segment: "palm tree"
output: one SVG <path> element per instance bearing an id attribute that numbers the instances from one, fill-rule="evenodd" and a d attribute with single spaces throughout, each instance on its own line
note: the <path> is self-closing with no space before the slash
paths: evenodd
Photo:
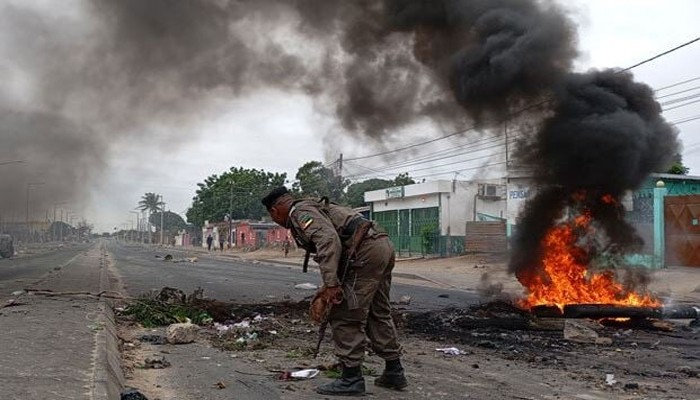
<path id="1" fill-rule="evenodd" d="M 150 221 L 151 214 L 161 211 L 164 204 L 162 201 L 162 196 L 158 194 L 149 192 L 144 194 L 138 204 L 137 208 L 143 212 L 148 211 L 148 219 L 145 221 Z M 151 235 L 150 225 L 149 223 L 148 233 L 149 237 L 149 242 L 153 242 Z"/>
<path id="2" fill-rule="evenodd" d="M 164 203 L 161 201 L 162 197 L 155 193 L 148 192 L 144 194 L 138 204 L 138 209 L 142 211 L 147 211 L 150 213 L 160 212 L 161 208 Z"/>

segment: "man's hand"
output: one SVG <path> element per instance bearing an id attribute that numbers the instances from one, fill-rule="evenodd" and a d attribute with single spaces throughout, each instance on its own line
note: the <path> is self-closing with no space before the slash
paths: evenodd
<path id="1" fill-rule="evenodd" d="M 318 291 L 311 302 L 310 307 L 310 316 L 313 321 L 320 323 L 325 319 L 329 309 L 332 305 L 336 305 L 341 303 L 343 299 L 343 292 L 340 286 L 327 287 L 323 286 Z"/>
<path id="2" fill-rule="evenodd" d="M 322 295 L 328 303 L 336 305 L 341 303 L 343 299 L 343 295 L 342 286 L 325 287 L 325 286 L 321 288 Z"/>

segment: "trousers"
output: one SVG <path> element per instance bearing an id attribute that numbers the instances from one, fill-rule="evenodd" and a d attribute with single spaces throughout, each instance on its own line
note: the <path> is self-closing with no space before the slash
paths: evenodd
<path id="1" fill-rule="evenodd" d="M 394 360 L 400 358 L 403 350 L 397 339 L 397 332 L 391 315 L 390 294 L 392 275 L 395 262 L 394 248 L 388 236 L 367 237 L 359 247 L 347 273 L 343 284 L 345 297 L 342 303 L 332 307 L 329 317 L 335 353 L 342 364 L 347 367 L 361 366 L 368 342 L 376 354 L 385 360 Z M 348 296 L 355 296 L 356 301 L 349 301 Z"/>

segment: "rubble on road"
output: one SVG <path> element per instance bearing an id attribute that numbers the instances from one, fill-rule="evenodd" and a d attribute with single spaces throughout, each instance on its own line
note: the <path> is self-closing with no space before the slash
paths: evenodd
<path id="1" fill-rule="evenodd" d="M 197 334 L 199 330 L 198 326 L 191 323 L 178 323 L 169 325 L 166 330 L 166 334 L 167 342 L 171 344 L 186 344 L 194 342 L 196 338 Z"/>
<path id="2" fill-rule="evenodd" d="M 139 341 L 156 345 L 163 345 L 167 343 L 167 340 L 165 336 L 154 334 L 144 334 L 138 337 Z"/>
<path id="3" fill-rule="evenodd" d="M 121 392 L 120 396 L 120 400 L 148 400 L 148 398 L 139 391 L 137 389 L 129 388 Z"/>
<path id="4" fill-rule="evenodd" d="M 162 369 L 167 368 L 171 366 L 170 362 L 163 356 L 155 356 L 151 357 L 147 357 L 144 361 L 143 368 L 146 369 Z"/>

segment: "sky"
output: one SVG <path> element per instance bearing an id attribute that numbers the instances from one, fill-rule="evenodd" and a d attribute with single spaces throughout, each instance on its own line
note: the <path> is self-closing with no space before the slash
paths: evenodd
<path id="1" fill-rule="evenodd" d="M 339 134 L 339 124 L 330 109 L 320 107 L 313 94 L 293 93 L 271 88 L 265 88 L 231 96 L 224 93 L 208 103 L 188 105 L 199 109 L 195 117 L 142 126 L 125 124 L 118 126 L 124 130 L 145 129 L 142 133 L 126 135 L 127 140 L 116 140 L 106 149 L 98 142 L 79 151 L 96 153 L 95 170 L 101 170 L 98 164 L 107 164 L 96 180 L 89 170 L 76 177 L 96 182 L 81 197 L 57 206 L 89 220 L 99 232 L 130 225 L 136 217 L 131 212 L 145 192 L 162 193 L 167 208 L 184 216 L 198 184 L 208 176 L 239 166 L 287 173 L 291 182 L 302 163 L 313 160 L 331 163 L 343 153 L 345 160 L 343 173 L 353 179 L 363 179 L 376 176 L 391 177 L 402 171 L 427 179 L 450 178 L 464 179 L 499 174 L 502 166 L 487 167 L 504 155 L 499 146 L 484 146 L 470 157 L 471 161 L 437 168 L 437 161 L 397 168 L 380 174 L 375 171 L 410 158 L 417 158 L 477 139 L 460 135 L 428 146 L 423 146 L 393 156 L 351 160 L 355 158 L 400 147 L 451 133 L 453 128 L 430 122 L 419 122 L 382 141 L 359 140 L 357 136 Z M 700 13 L 700 2 L 689 0 L 656 1 L 648 0 L 576 0 L 563 3 L 578 27 L 580 57 L 576 60 L 576 69 L 582 72 L 591 68 L 626 67 L 699 36 L 696 18 Z M 700 60 L 700 42 L 632 70 L 636 79 L 657 89 L 700 76 L 696 66 Z M 31 105 L 35 102 L 31 90 L 32 68 L 14 64 L 7 45 L 0 47 L 5 62 L 0 62 L 0 71 L 10 71 L 5 103 Z M 683 158 L 691 173 L 700 175 L 700 137 L 695 133 L 700 127 L 700 119 L 678 125 L 684 149 Z M 53 18 L 80 21 L 80 13 L 75 14 L 70 7 L 56 8 L 54 1 L 36 1 L 35 7 Z M 663 113 L 672 122 L 700 115 L 700 103 L 686 105 L 682 102 L 665 107 L 682 106 Z M 676 92 L 700 86 L 700 80 L 661 91 L 657 96 L 671 95 L 661 102 L 685 96 Z M 93 104 L 76 102 L 68 104 L 73 115 L 83 115 Z M 110 108 L 110 118 L 127 122 L 139 115 L 120 114 L 120 108 Z M 6 30 L 0 29 L 0 45 L 16 39 Z M 0 0 L 0 6 L 21 4 L 16 0 Z M 46 196 L 41 187 L 35 187 L 31 192 Z M 64 40 L 71 41 L 71 35 L 80 35 L 73 29 Z M 114 122 L 104 129 L 114 129 Z M 54 205 L 62 199 L 52 199 Z"/>

